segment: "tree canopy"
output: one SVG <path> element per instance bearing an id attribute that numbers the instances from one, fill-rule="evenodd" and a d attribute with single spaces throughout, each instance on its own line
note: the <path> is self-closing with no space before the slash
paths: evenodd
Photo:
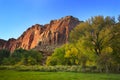
<path id="1" fill-rule="evenodd" d="M 53 55 L 60 61 L 61 59 L 65 59 L 64 60 L 69 63 L 65 63 L 67 64 L 74 65 L 80 65 L 84 67 L 90 65 L 88 66 L 93 65 L 101 69 L 101 70 L 104 69 L 107 71 L 112 71 L 114 69 L 115 71 L 115 66 L 116 66 L 120 65 L 119 59 L 120 59 L 120 25 L 119 21 L 117 24 L 114 17 L 108 17 L 110 16 L 105 17 L 101 16 L 95 16 L 82 23 L 81 23 L 71 31 L 70 36 L 70 40 L 69 44 L 63 45 L 65 46 L 56 50 L 63 49 L 64 49 L 64 52 L 59 52 L 61 53 L 55 51 L 52 56 L 51 57 L 52 60 Z M 60 55 L 56 56 L 54 54 L 58 54 L 56 53 L 63 54 L 62 58 L 57 58 Z M 119 69 L 120 67 L 120 66 L 118 67 Z M 117 19 L 119 20 L 119 18 Z"/>

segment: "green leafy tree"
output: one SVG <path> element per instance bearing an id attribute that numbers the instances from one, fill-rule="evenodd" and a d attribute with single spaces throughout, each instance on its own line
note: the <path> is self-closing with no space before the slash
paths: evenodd
<path id="1" fill-rule="evenodd" d="M 30 56 L 29 55 L 28 59 L 27 63 L 28 61 L 28 65 L 33 65 L 37 64 L 37 63 L 36 59 Z"/>
<path id="2" fill-rule="evenodd" d="M 25 58 L 26 53 L 27 55 L 27 50 L 25 50 L 21 48 L 20 49 L 16 49 L 12 54 L 11 57 L 15 60 L 15 64 L 19 63 L 23 58 Z"/>
<path id="3" fill-rule="evenodd" d="M 75 28 L 71 33 L 70 36 L 72 40 L 73 41 L 77 41 L 81 38 L 85 40 L 84 41 L 86 45 L 91 47 L 91 51 L 92 49 L 95 53 L 95 54 L 99 56 L 101 53 L 102 49 L 106 47 L 107 45 L 108 47 L 110 43 L 109 42 L 112 38 L 113 36 L 111 34 L 111 30 L 113 26 L 114 22 L 113 23 L 110 17 L 106 17 L 105 20 L 103 16 L 98 16 L 93 18 L 92 18 L 89 20 L 83 23 L 82 23 Z M 74 35 L 76 36 L 78 37 L 74 37 Z"/>
<path id="4" fill-rule="evenodd" d="M 66 62 L 65 61 L 64 54 L 65 56 L 65 49 L 63 45 L 61 48 L 56 48 L 53 54 L 47 58 L 46 63 L 46 65 L 65 65 Z"/>
<path id="5" fill-rule="evenodd" d="M 30 56 L 34 59 L 35 59 L 36 64 L 41 64 L 42 62 L 43 56 L 40 52 L 33 50 L 29 50 L 28 52 L 29 56 Z"/>
<path id="6" fill-rule="evenodd" d="M 15 64 L 15 60 L 13 58 L 9 57 L 8 58 L 4 58 L 2 61 L 2 64 L 5 65 L 14 65 Z"/>
<path id="7" fill-rule="evenodd" d="M 115 28 L 115 20 L 113 18 L 109 17 L 105 17 L 105 18 L 102 16 L 98 16 L 94 17 L 90 19 L 85 22 L 80 24 L 71 32 L 70 37 L 70 41 L 73 43 L 82 43 L 78 45 L 80 47 L 79 50 L 82 54 L 91 54 L 94 56 L 88 56 L 90 59 L 90 57 L 94 57 L 94 61 L 97 62 L 98 65 L 100 65 L 100 67 L 104 67 L 106 70 L 107 71 L 108 71 L 108 67 L 110 67 L 112 63 L 111 62 L 113 61 L 111 56 L 111 52 L 112 54 L 114 50 L 112 45 L 115 43 L 112 43 L 117 41 L 114 41 L 119 38 L 117 38 L 115 39 L 115 32 L 114 34 L 112 30 Z M 105 67 L 103 66 L 104 64 L 105 66 Z M 105 62 L 106 60 L 106 64 Z"/>
<path id="8" fill-rule="evenodd" d="M 18 49 L 13 52 L 11 57 L 15 60 L 15 64 L 20 65 L 29 65 L 40 64 L 38 65 L 42 64 L 42 54 L 40 52 L 33 50 L 26 50 L 22 49 Z"/>
<path id="9" fill-rule="evenodd" d="M 65 53 L 64 57 L 65 57 L 67 61 L 66 61 L 68 65 L 80 65 L 80 52 L 78 48 L 75 44 L 66 44 L 65 47 Z M 76 46 L 76 47 L 75 48 L 75 46 Z"/>
<path id="10" fill-rule="evenodd" d="M 53 54 L 47 58 L 46 64 L 49 65 L 80 65 L 85 66 L 86 62 L 88 59 L 87 55 L 86 54 L 82 54 L 77 45 L 78 44 L 65 44 L 65 45 L 59 48 L 56 48 Z"/>
<path id="11" fill-rule="evenodd" d="M 0 50 L 0 64 L 3 64 L 2 61 L 5 57 L 6 58 L 10 57 L 10 51 L 3 49 L 4 50 Z"/>
<path id="12" fill-rule="evenodd" d="M 118 72 L 119 71 L 120 73 L 120 23 L 119 22 L 117 23 L 116 24 L 113 30 L 112 29 L 112 34 L 115 36 L 113 38 L 115 39 L 112 39 L 111 43 L 113 44 L 111 45 L 113 50 L 112 55 L 112 59 L 114 62 L 115 63 L 111 65 L 114 65 L 115 69 L 113 70 L 116 70 Z"/>

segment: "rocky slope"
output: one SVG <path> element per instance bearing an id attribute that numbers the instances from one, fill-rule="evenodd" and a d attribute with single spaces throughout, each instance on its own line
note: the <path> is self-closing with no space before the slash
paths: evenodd
<path id="1" fill-rule="evenodd" d="M 5 44 L 6 44 L 7 41 L 0 39 L 0 49 L 3 49 Z"/>
<path id="2" fill-rule="evenodd" d="M 26 30 L 18 39 L 12 39 L 14 38 L 7 40 L 9 41 L 0 40 L 0 49 L 6 49 L 11 51 L 12 52 L 16 49 L 21 48 L 29 50 L 29 49 L 33 49 L 33 48 L 43 52 L 50 52 L 54 50 L 54 48 L 61 46 L 63 44 L 68 42 L 68 39 L 70 31 L 77 25 L 81 22 L 78 19 L 71 16 L 67 16 L 58 20 L 53 20 L 48 24 L 44 25 L 40 25 L 38 24 L 34 25 Z"/>

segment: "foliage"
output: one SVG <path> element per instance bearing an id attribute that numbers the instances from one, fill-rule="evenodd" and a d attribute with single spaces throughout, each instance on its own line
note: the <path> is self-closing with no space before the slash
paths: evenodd
<path id="1" fill-rule="evenodd" d="M 10 57 L 10 51 L 3 49 L 4 50 L 0 50 L 0 65 L 4 63 L 3 62 L 4 58 L 6 58 Z"/>
<path id="2" fill-rule="evenodd" d="M 51 55 L 53 56 L 49 56 L 46 61 L 46 64 L 49 65 L 65 65 L 65 59 L 63 58 L 65 53 L 65 51 L 64 46 L 60 48 L 56 48 L 53 54 Z"/>
<path id="3" fill-rule="evenodd" d="M 14 65 L 15 63 L 15 59 L 14 59 L 10 57 L 6 58 L 5 57 L 2 61 L 2 65 Z"/>
<path id="4" fill-rule="evenodd" d="M 87 51 L 83 52 L 85 51 L 81 51 L 83 50 L 82 47 L 78 46 L 78 44 L 66 44 L 61 47 L 59 48 L 56 48 L 53 54 L 47 58 L 46 64 L 49 65 L 82 65 L 80 66 L 85 67 L 85 64 L 89 62 L 90 61 L 91 61 L 89 57 L 87 57 L 91 55 L 87 54 Z M 91 63 L 92 65 L 92 62 Z"/>
<path id="5" fill-rule="evenodd" d="M 89 46 L 87 47 L 92 49 L 90 50 L 93 50 L 94 53 L 99 56 L 99 54 L 100 56 L 102 52 L 101 52 L 105 47 L 109 47 L 110 46 L 109 42 L 111 39 L 112 38 L 111 31 L 114 23 L 110 21 L 112 20 L 111 19 L 110 17 L 106 17 L 105 20 L 103 16 L 98 16 L 93 18 L 92 18 L 87 21 L 83 23 L 82 23 L 75 28 L 71 33 L 70 35 L 71 39 L 74 39 L 71 41 L 77 42 L 79 39 L 80 41 L 83 40 L 85 45 L 83 46 Z M 74 36 L 74 35 L 78 36 L 77 38 L 75 37 Z"/>
<path id="6" fill-rule="evenodd" d="M 12 53 L 8 52 L 10 51 L 4 50 L 0 50 L 0 64 L 3 65 L 33 65 L 38 64 L 36 65 L 41 64 L 42 64 L 42 54 L 40 52 L 33 50 L 25 50 L 21 48 L 16 50 Z"/>
<path id="7" fill-rule="evenodd" d="M 25 50 L 21 48 L 20 49 L 16 49 L 12 54 L 11 57 L 14 59 L 15 63 L 20 62 L 22 58 L 24 58 L 27 54 L 27 50 Z"/>
<path id="8" fill-rule="evenodd" d="M 0 70 L 11 70 L 24 71 L 35 71 L 48 72 L 100 72 L 97 70 L 98 69 L 93 66 L 87 67 L 83 70 L 84 69 L 80 66 L 75 65 L 69 66 L 55 65 L 57 66 L 47 66 L 33 65 L 35 66 L 31 65 L 33 66 L 17 65 L 19 66 L 0 66 Z"/>
<path id="9" fill-rule="evenodd" d="M 66 44 L 58 49 L 56 49 L 52 56 L 49 57 L 47 61 L 51 62 L 49 65 L 53 65 L 51 63 L 55 63 L 54 65 L 58 65 L 63 60 L 65 64 L 60 64 L 63 65 L 79 65 L 83 67 L 84 68 L 91 65 L 98 67 L 100 71 L 104 71 L 109 72 L 119 71 L 120 67 L 120 35 L 120 25 L 119 21 L 118 23 L 115 22 L 115 18 L 113 17 L 108 17 L 110 16 L 105 17 L 101 16 L 97 16 L 95 17 L 91 17 L 93 18 L 89 19 L 85 22 L 81 23 L 71 31 L 70 36 L 70 40 L 69 44 Z M 59 49 L 61 49 L 65 51 L 59 53 L 59 52 Z M 62 55 L 59 59 L 60 54 L 62 54 Z"/>
<path id="10" fill-rule="evenodd" d="M 40 52 L 32 50 L 27 51 L 27 50 L 22 49 L 18 49 L 17 51 L 16 49 L 12 55 L 13 60 L 14 58 L 15 64 L 20 65 L 30 65 L 41 64 L 42 56 L 42 54 Z"/>
<path id="11" fill-rule="evenodd" d="M 102 70 L 104 70 L 105 68 L 106 72 L 107 72 L 116 70 L 115 66 L 115 65 L 118 66 L 118 69 L 117 70 L 119 70 L 119 63 L 120 64 L 117 59 L 120 59 L 116 57 L 120 56 L 119 55 L 120 50 L 119 46 L 120 47 L 119 43 L 120 45 L 120 37 L 118 36 L 120 33 L 119 29 L 120 27 L 119 23 L 116 24 L 113 18 L 112 18 L 108 16 L 104 18 L 103 16 L 98 16 L 94 17 L 85 22 L 80 24 L 72 31 L 70 35 L 70 39 L 73 44 L 76 43 L 81 43 L 77 45 L 80 47 L 80 51 L 82 51 L 82 53 L 91 54 L 92 54 L 92 58 L 94 59 L 94 62 L 96 62 L 96 66 L 97 66 Z M 89 55 L 88 57 L 90 58 L 91 56 Z M 113 56 L 114 54 L 114 58 Z M 96 57 L 93 57 L 94 56 Z"/>
<path id="12" fill-rule="evenodd" d="M 113 51 L 112 55 L 115 61 L 120 64 L 120 23 L 117 23 L 112 31 L 114 36 L 113 38 L 115 38 L 110 42 L 112 43 L 112 47 Z"/>

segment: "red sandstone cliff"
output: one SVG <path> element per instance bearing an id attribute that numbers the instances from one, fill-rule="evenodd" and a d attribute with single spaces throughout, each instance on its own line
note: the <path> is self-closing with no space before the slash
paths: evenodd
<path id="1" fill-rule="evenodd" d="M 5 44 L 6 44 L 7 41 L 0 39 L 0 49 L 3 49 Z"/>
<path id="2" fill-rule="evenodd" d="M 49 51 L 53 51 L 54 49 L 55 48 L 63 44 L 68 42 L 68 39 L 69 33 L 74 27 L 80 23 L 80 21 L 78 19 L 71 16 L 67 16 L 58 20 L 53 20 L 48 24 L 44 25 L 40 25 L 38 24 L 34 25 L 26 30 L 18 39 L 9 39 L 8 41 L 0 40 L 0 49 L 7 49 L 11 51 L 11 52 L 18 48 L 21 48 L 29 50 L 29 49 L 33 49 L 33 48 L 44 52 L 45 50 L 45 52 Z"/>

